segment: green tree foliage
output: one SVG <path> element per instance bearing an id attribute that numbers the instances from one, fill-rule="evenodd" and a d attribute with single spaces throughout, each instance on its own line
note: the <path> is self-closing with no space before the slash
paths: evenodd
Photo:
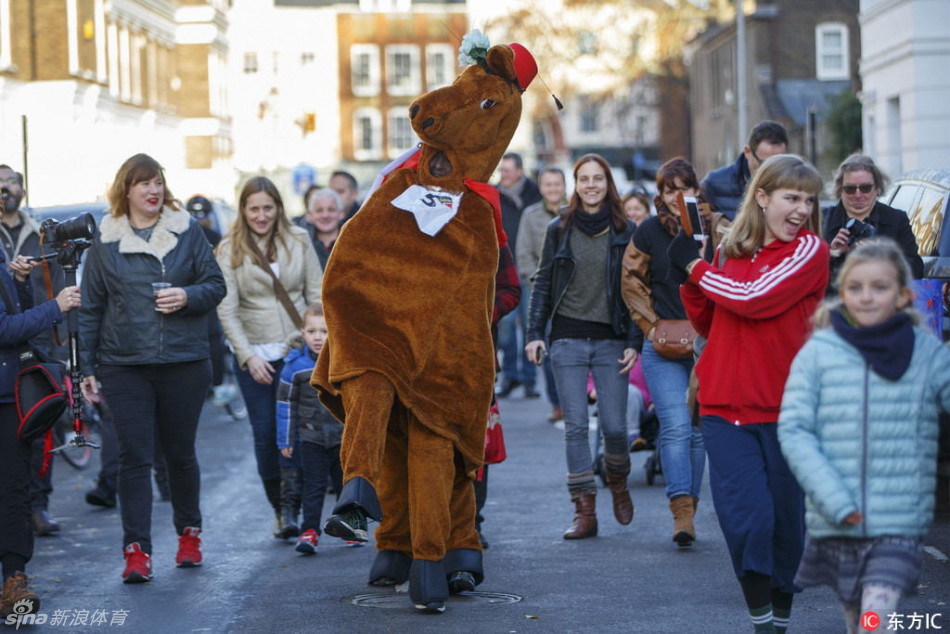
<path id="1" fill-rule="evenodd" d="M 849 155 L 861 149 L 862 145 L 862 119 L 861 104 L 852 91 L 848 90 L 840 93 L 830 99 L 830 106 L 826 123 L 831 136 L 831 157 L 833 164 L 838 164 Z"/>

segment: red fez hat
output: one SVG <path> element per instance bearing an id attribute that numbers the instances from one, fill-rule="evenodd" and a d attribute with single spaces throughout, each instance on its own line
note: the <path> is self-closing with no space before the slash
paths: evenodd
<path id="1" fill-rule="evenodd" d="M 523 45 L 516 43 L 509 44 L 514 53 L 514 65 L 519 87 L 522 92 L 526 90 L 528 86 L 536 75 L 538 70 L 537 63 L 531 54 Z"/>

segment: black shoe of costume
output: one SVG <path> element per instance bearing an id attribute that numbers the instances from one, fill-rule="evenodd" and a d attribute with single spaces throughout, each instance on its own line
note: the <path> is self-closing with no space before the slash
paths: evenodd
<path id="1" fill-rule="evenodd" d="M 456 571 L 450 575 L 448 582 L 449 588 L 451 594 L 459 594 L 463 592 L 469 592 L 474 591 L 476 586 L 474 576 L 471 572 L 465 571 Z"/>
<path id="2" fill-rule="evenodd" d="M 473 588 L 483 582 L 484 578 L 483 561 L 483 555 L 481 551 L 473 549 L 455 549 L 447 552 L 443 560 L 443 566 L 446 571 L 447 579 L 451 580 L 456 573 L 463 572 L 471 576 L 473 583 Z"/>
<path id="3" fill-rule="evenodd" d="M 502 384 L 501 389 L 496 392 L 497 396 L 501 398 L 505 398 L 509 396 L 513 390 L 522 385 L 522 381 L 515 379 L 509 380 L 505 379 Z"/>
<path id="4" fill-rule="evenodd" d="M 445 603 L 449 595 L 449 590 L 443 561 L 431 561 L 415 559 L 410 566 L 409 589 L 410 598 L 414 606 L 420 610 L 432 613 L 440 613 L 444 611 Z"/>
<path id="5" fill-rule="evenodd" d="M 86 493 L 85 500 L 88 504 L 108 508 L 114 508 L 116 505 L 116 495 L 114 491 L 110 492 L 105 490 L 100 485 Z"/>
<path id="6" fill-rule="evenodd" d="M 411 556 L 403 552 L 390 550 L 383 550 L 378 552 L 369 574 L 369 585 L 379 587 L 395 586 L 404 583 L 409 579 L 410 569 L 412 562 Z"/>
<path id="7" fill-rule="evenodd" d="M 35 535 L 40 536 L 47 536 L 60 531 L 60 526 L 58 522 L 52 518 L 47 510 L 42 510 L 34 511 L 31 516 L 31 521 Z"/>

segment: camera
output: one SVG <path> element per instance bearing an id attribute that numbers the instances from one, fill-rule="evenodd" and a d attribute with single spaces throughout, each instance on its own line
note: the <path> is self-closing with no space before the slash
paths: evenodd
<path id="1" fill-rule="evenodd" d="M 51 218 L 44 221 L 40 227 L 40 231 L 43 243 L 49 246 L 56 252 L 56 256 L 61 265 L 75 270 L 78 266 L 82 251 L 90 246 L 96 230 L 95 220 L 91 213 L 83 213 L 73 218 L 60 222 Z"/>
<path id="2" fill-rule="evenodd" d="M 60 222 L 51 218 L 44 221 L 40 229 L 45 242 L 52 243 L 61 243 L 78 240 L 90 240 L 94 237 L 96 225 L 95 221 L 91 213 L 83 213 L 73 218 Z"/>
<path id="3" fill-rule="evenodd" d="M 854 218 L 850 218 L 843 227 L 848 230 L 849 234 L 848 247 L 853 247 L 856 242 L 876 236 L 876 228 L 870 224 Z"/>

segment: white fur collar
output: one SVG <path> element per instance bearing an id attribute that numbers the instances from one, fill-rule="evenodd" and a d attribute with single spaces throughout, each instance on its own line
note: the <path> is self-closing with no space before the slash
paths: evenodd
<path id="1" fill-rule="evenodd" d="M 100 224 L 100 240 L 104 243 L 119 242 L 119 252 L 124 254 L 141 253 L 152 255 L 160 261 L 172 250 L 177 246 L 179 235 L 188 229 L 191 218 L 187 212 L 179 210 L 175 211 L 165 206 L 162 212 L 149 241 L 143 240 L 134 233 L 129 222 L 128 216 L 117 217 L 110 214 L 103 218 Z"/>

